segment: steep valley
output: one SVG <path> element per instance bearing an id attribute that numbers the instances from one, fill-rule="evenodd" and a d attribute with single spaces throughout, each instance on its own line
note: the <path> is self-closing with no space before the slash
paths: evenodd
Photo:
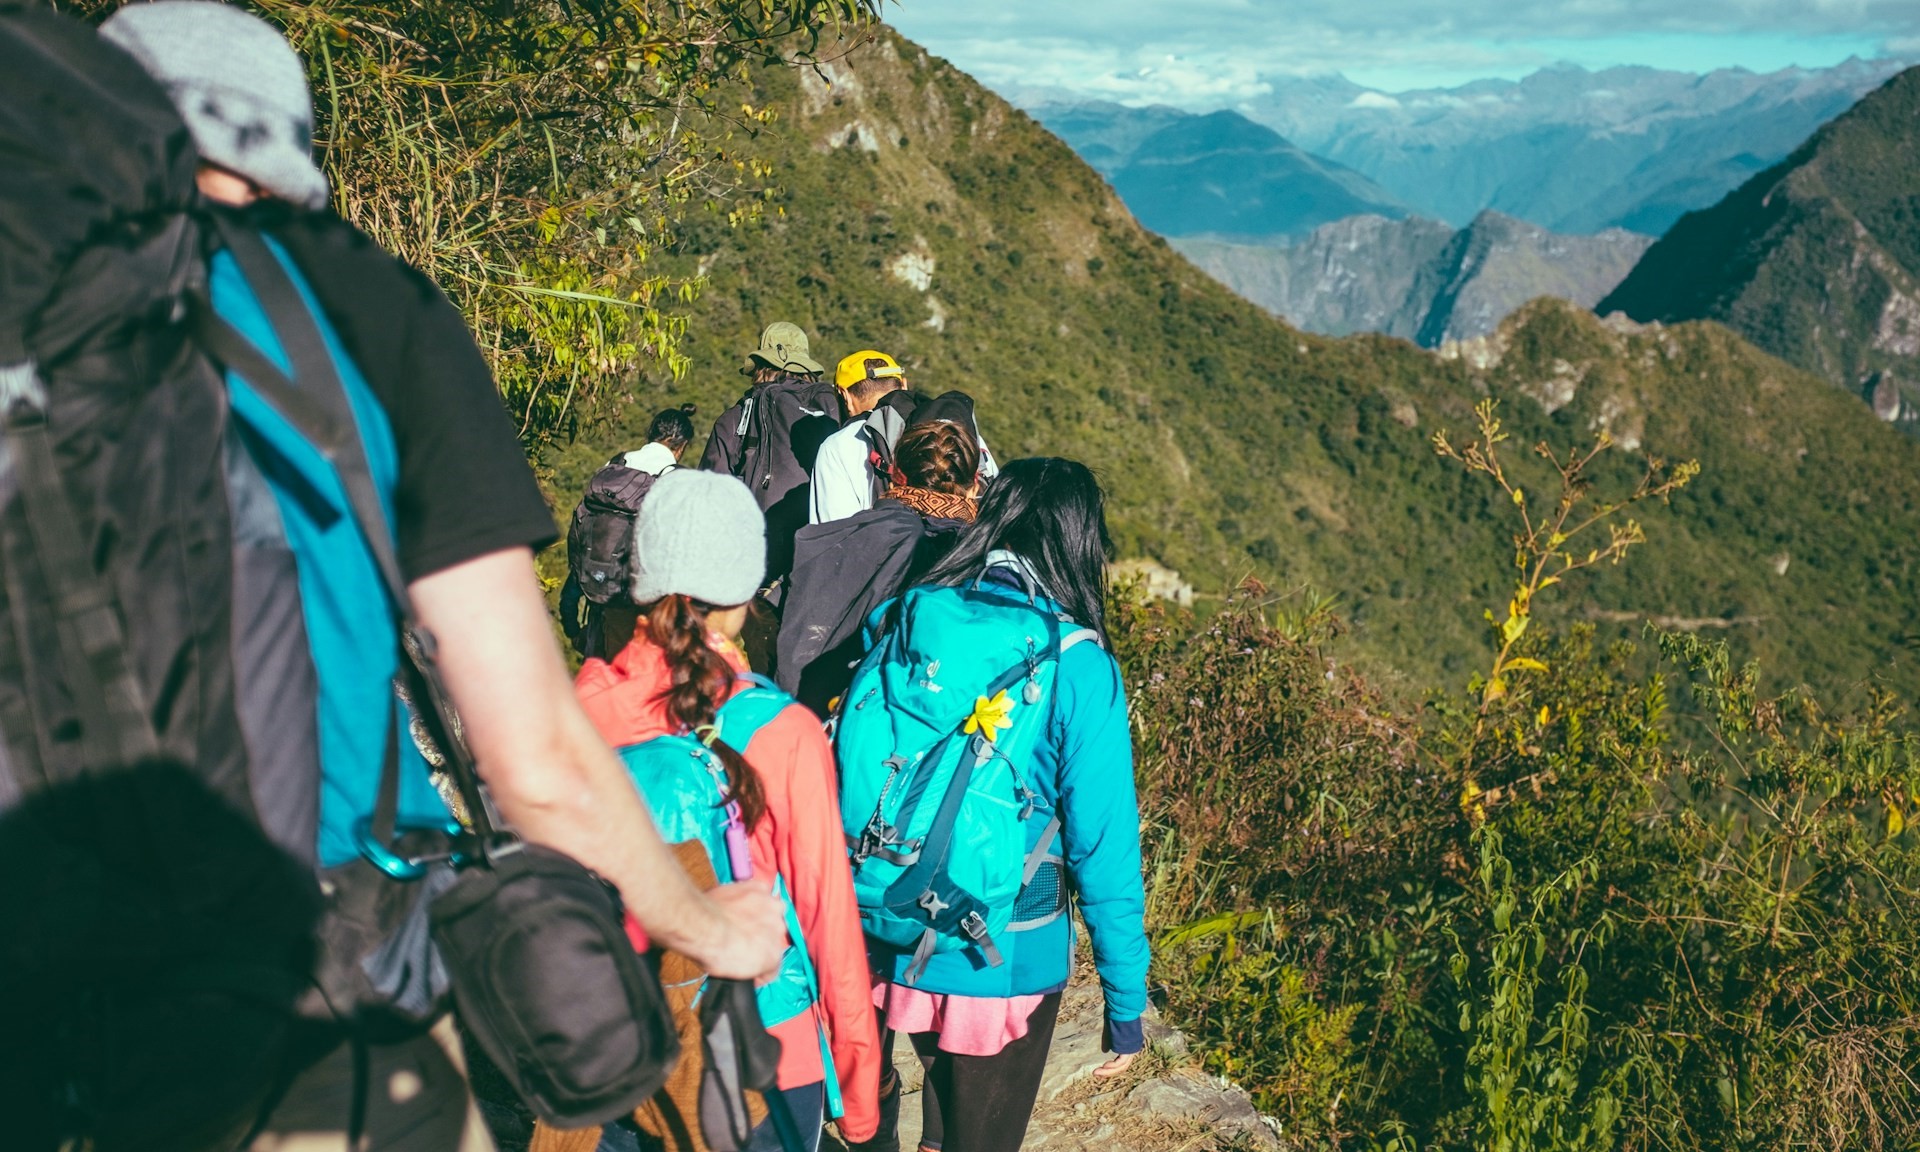
<path id="1" fill-rule="evenodd" d="M 1897 76 L 1814 136 L 1779 165 L 1759 174 L 1716 205 L 1684 217 L 1598 309 L 1603 313 L 1618 310 L 1643 321 L 1720 320 L 1769 351 L 1865 399 L 1882 419 L 1920 432 L 1920 68 Z"/>

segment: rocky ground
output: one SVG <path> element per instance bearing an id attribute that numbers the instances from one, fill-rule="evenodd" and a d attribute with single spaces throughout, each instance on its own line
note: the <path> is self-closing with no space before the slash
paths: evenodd
<path id="1" fill-rule="evenodd" d="M 1259 1115 L 1245 1091 L 1202 1070 L 1182 1035 L 1149 1010 L 1146 1026 L 1149 1048 L 1118 1081 L 1099 1081 L 1091 1073 L 1104 1061 L 1100 988 L 1085 964 L 1079 977 L 1065 992 L 1037 1106 L 1023 1148 L 1032 1152 L 1219 1152 L 1283 1148 L 1273 1123 Z M 518 1103 L 502 1104 L 511 1093 L 491 1070 L 477 1064 L 473 1069 L 483 1108 L 502 1152 L 523 1152 L 530 1134 L 532 1120 Z M 914 1152 L 921 1132 L 920 1094 L 923 1069 L 903 1040 L 896 1044 L 895 1061 L 907 1093 L 901 1108 L 900 1142 L 904 1152 Z M 829 1132 L 822 1149 L 845 1152 Z"/>
<path id="2" fill-rule="evenodd" d="M 1039 1101 L 1023 1147 L 1030 1152 L 1198 1152 L 1214 1149 L 1278 1149 L 1282 1145 L 1271 1123 L 1260 1116 L 1244 1091 L 1201 1070 L 1182 1036 L 1151 1013 L 1147 1021 L 1148 1050 L 1118 1081 L 1098 1081 L 1091 1072 L 1103 1062 L 1101 1000 L 1098 984 L 1087 973 L 1065 992 Z M 897 1042 L 894 1061 L 908 1093 L 901 1109 L 901 1147 L 909 1152 L 915 1148 L 920 1132 L 920 1090 L 922 1070 L 909 1045 Z M 829 1139 L 826 1147 L 841 1148 Z"/>

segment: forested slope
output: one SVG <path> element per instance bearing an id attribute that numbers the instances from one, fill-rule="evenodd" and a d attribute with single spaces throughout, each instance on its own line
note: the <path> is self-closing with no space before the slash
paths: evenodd
<path id="1" fill-rule="evenodd" d="M 694 368 L 678 388 L 636 382 L 628 409 L 552 460 L 559 490 L 568 491 L 666 399 L 697 398 L 710 417 L 743 386 L 736 365 L 764 322 L 790 318 L 808 328 L 823 361 L 869 345 L 898 352 L 921 389 L 966 388 L 981 401 L 983 428 L 1003 457 L 1047 451 L 1085 458 L 1107 481 L 1122 556 L 1156 558 L 1212 593 L 1251 573 L 1287 589 L 1310 584 L 1341 599 L 1360 656 L 1414 688 L 1459 679 L 1477 645 L 1484 605 L 1504 600 L 1512 556 L 1485 492 L 1435 460 L 1428 438 L 1444 427 L 1464 432 L 1482 395 L 1497 397 L 1517 441 L 1581 442 L 1606 425 L 1622 443 L 1600 474 L 1625 486 L 1641 472 L 1635 449 L 1702 461 L 1704 477 L 1647 525 L 1657 544 L 1559 603 L 1559 610 L 1630 632 L 1647 613 L 1721 631 L 1780 676 L 1839 688 L 1878 675 L 1905 689 L 1920 686 L 1902 645 L 1920 562 L 1920 457 L 1854 401 L 1710 325 L 1622 332 L 1566 305 L 1534 304 L 1466 359 L 1445 360 L 1395 339 L 1304 336 L 1217 285 L 1137 225 L 1097 174 L 1040 126 L 947 64 L 887 31 L 816 68 L 761 70 L 747 102 L 779 112 L 752 148 L 771 163 L 780 190 L 760 226 L 732 227 L 716 212 L 689 226 L 667 270 L 705 272 L 711 281 L 692 307 L 685 346 Z"/>
<path id="2" fill-rule="evenodd" d="M 1617 310 L 1640 320 L 1721 320 L 1760 346 L 1868 400 L 1882 417 L 1912 430 L 1920 426 L 1920 68 L 1896 76 L 1813 136 L 1782 163 L 1756 176 L 1715 206 L 1686 215 L 1648 252 L 1630 276 L 1598 307 L 1602 314 Z"/>

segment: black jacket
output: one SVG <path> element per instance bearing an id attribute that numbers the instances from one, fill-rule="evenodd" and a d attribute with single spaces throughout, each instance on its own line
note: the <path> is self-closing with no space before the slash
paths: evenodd
<path id="1" fill-rule="evenodd" d="M 874 610 L 900 593 L 944 555 L 965 526 L 961 521 L 927 518 L 897 501 L 882 500 L 873 508 L 850 517 L 800 529 L 794 540 L 794 561 L 779 634 L 776 682 L 822 716 L 851 679 L 853 666 L 863 654 L 862 626 Z"/>

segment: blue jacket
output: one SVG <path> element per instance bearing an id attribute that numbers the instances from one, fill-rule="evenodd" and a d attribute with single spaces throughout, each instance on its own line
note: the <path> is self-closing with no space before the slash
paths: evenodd
<path id="1" fill-rule="evenodd" d="M 1098 644 L 1088 642 L 1066 649 L 1054 684 L 1054 715 L 1029 777 L 1044 805 L 1061 815 L 1064 859 L 1072 891 L 1090 936 L 1115 1052 L 1138 1051 L 1140 1044 L 1139 1020 L 1145 1009 L 1150 951 L 1144 928 L 1144 893 L 1138 812 L 1126 697 L 1117 661 Z M 1005 936 L 1000 942 L 1005 964 L 988 968 L 969 950 L 935 955 L 913 987 L 929 992 L 982 997 L 1040 994 L 1061 990 L 1070 978 L 1074 948 L 1072 917 L 1062 916 L 1048 924 Z M 874 957 L 895 983 L 903 983 L 910 956 L 889 954 Z M 984 587 L 1012 598 L 1024 599 L 1024 593 L 990 582 Z M 876 622 L 895 607 L 890 602 L 875 613 Z"/>

